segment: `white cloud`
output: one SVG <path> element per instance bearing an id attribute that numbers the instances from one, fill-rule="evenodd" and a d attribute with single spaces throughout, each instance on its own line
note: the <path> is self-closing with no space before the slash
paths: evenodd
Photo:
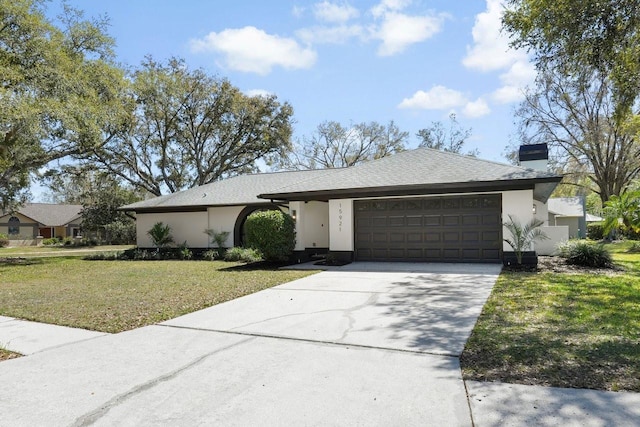
<path id="1" fill-rule="evenodd" d="M 473 118 L 476 118 L 484 116 L 490 113 L 491 110 L 486 102 L 481 97 L 475 101 L 471 101 L 467 103 L 464 107 L 462 111 L 465 116 Z"/>
<path id="2" fill-rule="evenodd" d="M 404 9 L 412 3 L 412 0 L 383 0 L 371 9 L 371 13 L 372 13 L 374 17 L 382 17 L 385 13 L 395 11 L 399 11 Z"/>
<path id="3" fill-rule="evenodd" d="M 326 0 L 320 3 L 316 3 L 313 8 L 315 17 L 320 20 L 328 22 L 343 23 L 359 16 L 359 11 L 355 8 L 347 3 L 341 4 L 332 3 Z"/>
<path id="4" fill-rule="evenodd" d="M 305 8 L 297 5 L 294 5 L 292 9 L 292 15 L 297 18 L 298 18 L 302 17 L 305 11 Z"/>
<path id="5" fill-rule="evenodd" d="M 473 46 L 467 46 L 467 54 L 463 61 L 463 63 L 466 67 L 483 71 L 490 71 L 502 69 L 509 66 L 514 62 L 527 59 L 524 52 L 509 48 L 509 40 L 505 33 L 501 33 L 501 17 L 503 10 L 500 0 L 487 0 L 487 11 L 477 14 L 472 33 L 474 42 Z"/>
<path id="6" fill-rule="evenodd" d="M 404 51 L 409 45 L 421 42 L 431 37 L 441 30 L 444 18 L 444 15 L 432 16 L 412 16 L 395 12 L 386 12 L 380 27 L 374 30 L 375 38 L 383 41 L 378 50 L 378 54 L 382 56 L 390 56 Z"/>
<path id="7" fill-rule="evenodd" d="M 263 97 L 268 97 L 273 95 L 273 93 L 263 89 L 250 89 L 252 90 L 248 90 L 244 91 L 245 95 L 252 97 L 258 96 Z"/>
<path id="8" fill-rule="evenodd" d="M 414 95 L 410 98 L 405 98 L 398 106 L 398 108 L 409 109 L 421 109 L 444 110 L 465 105 L 469 102 L 467 99 L 461 92 L 438 85 L 433 87 L 427 92 L 420 90 L 414 93 Z"/>
<path id="9" fill-rule="evenodd" d="M 332 27 L 320 26 L 305 28 L 296 31 L 297 37 L 306 43 L 311 44 L 337 44 L 346 43 L 349 39 L 354 38 L 364 39 L 365 35 L 364 29 L 359 25 L 341 25 Z"/>
<path id="10" fill-rule="evenodd" d="M 508 103 L 521 101 L 524 97 L 524 88 L 534 82 L 536 77 L 536 70 L 532 63 L 522 61 L 519 61 L 512 64 L 508 71 L 500 75 L 500 79 L 503 86 L 493 93 L 492 97 L 496 102 L 504 104 Z"/>
<path id="11" fill-rule="evenodd" d="M 252 26 L 248 26 L 238 29 L 226 29 L 218 33 L 212 32 L 203 38 L 190 41 L 192 52 L 217 52 L 224 55 L 226 66 L 231 69 L 246 72 L 250 72 L 265 75 L 272 71 L 272 67 L 279 66 L 286 69 L 310 68 L 314 64 L 317 58 L 316 52 L 309 48 L 303 48 L 293 39 L 269 34 Z"/>

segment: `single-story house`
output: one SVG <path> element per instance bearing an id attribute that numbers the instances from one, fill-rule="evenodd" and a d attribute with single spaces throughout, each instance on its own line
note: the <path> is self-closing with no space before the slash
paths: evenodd
<path id="1" fill-rule="evenodd" d="M 230 232 L 226 247 L 243 245 L 243 225 L 248 215 L 257 210 L 280 209 L 293 217 L 296 225 L 295 254 L 301 262 L 313 254 L 330 252 L 339 259 L 368 261 L 487 262 L 500 262 L 513 255 L 509 246 L 502 240 L 507 232 L 503 224 L 510 216 L 524 223 L 536 217 L 548 224 L 547 200 L 563 177 L 546 171 L 547 148 L 544 144 L 521 149 L 521 166 L 515 166 L 424 148 L 407 151 L 347 168 L 267 173 L 243 175 L 124 206 L 122 210 L 136 212 L 138 247 L 153 247 L 147 232 L 157 221 L 170 225 L 175 241 L 193 248 L 206 248 L 212 246 L 204 229 Z M 556 234 L 555 240 L 566 240 L 566 227 L 545 227 Z M 544 165 L 545 171 L 528 168 L 529 161 L 537 167 Z"/>
<path id="2" fill-rule="evenodd" d="M 44 203 L 28 203 L 23 206 L 11 212 L 3 213 L 0 217 L 0 233 L 7 234 L 9 238 L 34 239 L 39 236 L 45 238 L 57 237 L 64 238 L 69 236 L 74 237 L 79 236 L 82 220 L 81 213 L 82 209 L 81 205 L 48 204 Z"/>
<path id="3" fill-rule="evenodd" d="M 569 229 L 569 238 L 573 239 L 580 238 L 586 238 L 586 213 L 584 197 L 580 196 L 572 197 L 550 198 L 548 202 L 549 224 L 557 226 L 567 225 Z"/>

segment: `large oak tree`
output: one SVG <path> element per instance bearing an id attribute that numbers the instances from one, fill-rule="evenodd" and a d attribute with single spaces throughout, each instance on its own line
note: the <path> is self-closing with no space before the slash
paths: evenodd
<path id="1" fill-rule="evenodd" d="M 105 32 L 107 22 L 103 20 L 85 20 L 81 12 L 65 6 L 58 22 L 53 22 L 46 18 L 42 3 L 36 0 L 0 0 L 0 208 L 6 208 L 22 199 L 29 184 L 29 176 L 51 161 L 88 152 L 110 140 L 121 129 L 126 112 L 121 103 L 125 85 L 124 74 L 114 63 L 112 51 L 113 41 Z"/>
<path id="2" fill-rule="evenodd" d="M 610 81 L 607 75 L 585 68 L 579 73 L 569 76 L 553 67 L 545 70 L 538 76 L 536 87 L 529 90 L 517 113 L 520 120 L 520 129 L 522 140 L 529 143 L 545 142 L 550 145 L 556 164 L 565 166 L 565 170 L 576 175 L 572 178 L 575 182 L 586 177 L 592 184 L 604 204 L 611 196 L 621 194 L 627 185 L 640 175 L 640 145 L 636 137 L 630 132 L 626 123 L 619 123 L 614 117 L 615 103 Z"/>
<path id="3" fill-rule="evenodd" d="M 259 159 L 269 163 L 271 157 L 290 150 L 292 107 L 287 103 L 280 103 L 275 96 L 247 96 L 227 80 L 209 75 L 201 69 L 190 70 L 181 59 L 171 59 L 163 64 L 148 57 L 133 75 L 132 98 L 135 108 L 131 116 L 129 129 L 93 152 L 90 160 L 134 186 L 155 195 L 182 190 L 234 175 L 256 171 Z"/>

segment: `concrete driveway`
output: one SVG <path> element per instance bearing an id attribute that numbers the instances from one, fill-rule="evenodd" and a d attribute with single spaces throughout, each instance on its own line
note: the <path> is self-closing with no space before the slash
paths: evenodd
<path id="1" fill-rule="evenodd" d="M 471 417 L 457 358 L 499 273 L 500 266 L 423 264 L 355 264 L 337 270 L 324 272 L 156 325 L 59 347 L 0 364 L 0 376 L 6 386 L 0 389 L 0 425 L 295 425 L 471 425 Z"/>

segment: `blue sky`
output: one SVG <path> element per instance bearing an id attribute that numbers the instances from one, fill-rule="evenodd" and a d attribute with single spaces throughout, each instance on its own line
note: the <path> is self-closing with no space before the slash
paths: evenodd
<path id="1" fill-rule="evenodd" d="M 535 72 L 525 53 L 508 49 L 507 37 L 500 34 L 500 0 L 386 0 L 374 1 L 236 0 L 232 1 L 118 0 L 104 1 L 70 0 L 70 4 L 85 11 L 86 16 L 108 15 L 111 26 L 109 32 L 116 40 L 118 62 L 136 67 L 148 53 L 158 61 L 174 56 L 184 58 L 190 68 L 201 67 L 213 74 L 225 77 L 247 94 L 268 92 L 292 104 L 295 113 L 294 138 L 310 135 L 320 122 L 333 119 L 344 124 L 372 121 L 386 123 L 393 119 L 401 129 L 411 133 L 410 146 L 417 145 L 416 132 L 437 120 L 446 121 L 449 113 L 456 112 L 460 125 L 473 128 L 467 149 L 477 148 L 482 158 L 504 162 L 503 151 L 515 134 L 513 111 L 522 95 L 522 89 L 533 81 Z M 57 0 L 49 4 L 49 14 L 54 16 L 61 6 Z"/>

